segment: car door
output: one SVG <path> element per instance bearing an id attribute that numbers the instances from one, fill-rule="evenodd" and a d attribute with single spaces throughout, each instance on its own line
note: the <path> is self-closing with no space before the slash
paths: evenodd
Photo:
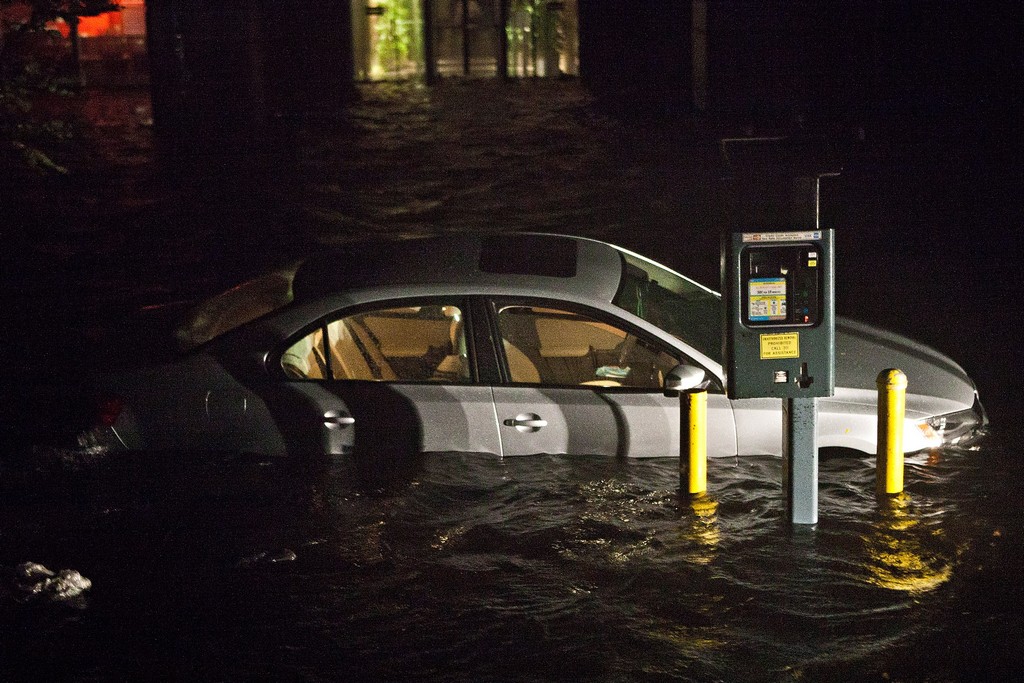
<path id="1" fill-rule="evenodd" d="M 678 456 L 680 425 L 679 397 L 666 397 L 662 390 L 664 376 L 682 360 L 678 352 L 629 328 L 626 324 L 599 312 L 554 303 L 500 299 L 492 306 L 492 325 L 501 341 L 507 383 L 494 387 L 494 400 L 503 455 L 562 453 L 652 457 Z M 737 447 L 731 403 L 719 390 L 708 397 L 708 451 L 711 456 L 734 455 Z"/>
<path id="2" fill-rule="evenodd" d="M 293 398 L 301 426 L 290 430 L 292 437 L 329 453 L 360 452 L 381 454 L 391 452 L 448 451 L 500 452 L 490 387 L 477 383 L 464 306 L 458 299 L 424 301 L 392 301 L 341 312 L 289 342 L 278 360 L 283 390 Z"/>

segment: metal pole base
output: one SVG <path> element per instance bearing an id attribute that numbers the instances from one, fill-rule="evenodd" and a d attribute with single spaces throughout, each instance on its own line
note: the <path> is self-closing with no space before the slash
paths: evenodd
<path id="1" fill-rule="evenodd" d="M 784 400 L 783 411 L 784 430 L 783 437 L 784 479 L 786 486 L 788 509 L 792 523 L 812 525 L 818 522 L 818 459 L 816 441 L 816 398 L 788 398 Z"/>

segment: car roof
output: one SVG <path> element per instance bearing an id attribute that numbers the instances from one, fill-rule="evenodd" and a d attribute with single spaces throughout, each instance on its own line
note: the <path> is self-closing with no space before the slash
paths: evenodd
<path id="1" fill-rule="evenodd" d="M 464 234 L 358 242 L 330 248 L 308 258 L 297 270 L 292 286 L 295 300 L 300 302 L 331 294 L 373 287 L 434 284 L 450 284 L 465 287 L 504 287 L 540 290 L 549 295 L 575 297 L 584 296 L 610 302 L 618 289 L 622 271 L 621 252 L 612 245 L 587 238 L 539 233 L 504 233 L 500 234 Z"/>
<path id="2" fill-rule="evenodd" d="M 310 257 L 231 288 L 194 306 L 174 333 L 181 351 L 189 351 L 249 322 L 292 303 L 301 304 L 361 290 L 410 288 L 421 285 L 445 285 L 462 292 L 504 290 L 526 295 L 571 299 L 580 298 L 610 302 L 617 291 L 622 272 L 622 250 L 609 244 L 585 238 L 539 233 L 507 233 L 499 234 L 457 234 L 416 238 L 374 239 L 325 248 Z"/>

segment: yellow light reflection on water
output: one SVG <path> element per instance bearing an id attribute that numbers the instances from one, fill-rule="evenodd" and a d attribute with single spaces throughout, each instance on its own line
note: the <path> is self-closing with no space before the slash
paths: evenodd
<path id="1" fill-rule="evenodd" d="M 699 564 L 710 564 L 714 558 L 721 538 L 721 531 L 717 516 L 718 502 L 710 496 L 704 495 L 690 499 L 690 508 L 694 514 L 690 517 L 690 535 L 697 545 L 694 553 L 690 554 L 689 561 Z"/>
<path id="2" fill-rule="evenodd" d="M 880 516 L 873 531 L 864 538 L 869 559 L 866 564 L 867 582 L 883 588 L 911 593 L 923 593 L 933 590 L 948 581 L 952 575 L 952 565 L 949 558 L 921 544 L 919 521 L 910 508 L 911 497 L 903 493 L 883 500 Z"/>

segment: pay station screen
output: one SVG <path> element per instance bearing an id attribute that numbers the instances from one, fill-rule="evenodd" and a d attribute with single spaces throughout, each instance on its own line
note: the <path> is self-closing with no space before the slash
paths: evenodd
<path id="1" fill-rule="evenodd" d="M 821 304 L 820 248 L 812 244 L 751 246 L 744 249 L 742 256 L 743 322 L 749 326 L 814 326 L 820 322 Z"/>

